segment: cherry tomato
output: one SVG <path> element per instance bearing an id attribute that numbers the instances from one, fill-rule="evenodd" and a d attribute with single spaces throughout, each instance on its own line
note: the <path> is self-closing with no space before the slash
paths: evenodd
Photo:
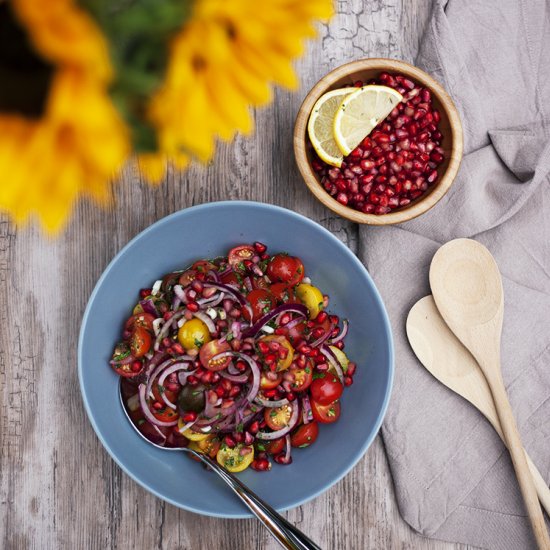
<path id="1" fill-rule="evenodd" d="M 193 270 L 194 269 L 191 269 L 184 271 L 180 276 L 178 281 L 181 286 L 184 287 L 188 286 L 192 281 L 196 279 L 197 271 Z"/>
<path id="2" fill-rule="evenodd" d="M 130 340 L 130 348 L 133 355 L 137 358 L 143 357 L 147 353 L 151 347 L 152 343 L 152 336 L 148 330 L 140 326 L 138 326 L 131 335 Z"/>
<path id="3" fill-rule="evenodd" d="M 214 435 L 209 435 L 208 437 L 200 441 L 193 441 L 189 444 L 189 448 L 203 454 L 208 454 L 211 458 L 215 458 L 220 448 L 221 444 L 218 438 Z"/>
<path id="4" fill-rule="evenodd" d="M 273 455 L 277 455 L 284 451 L 285 445 L 285 439 L 286 438 L 282 437 L 271 441 L 265 446 L 266 450 L 266 452 Z"/>
<path id="5" fill-rule="evenodd" d="M 311 398 L 310 402 L 313 415 L 315 420 L 321 423 L 332 423 L 338 420 L 340 413 L 340 402 L 336 401 L 327 405 L 321 405 Z"/>
<path id="6" fill-rule="evenodd" d="M 267 424 L 272 430 L 277 431 L 282 429 L 288 426 L 293 410 L 291 405 L 287 404 L 280 407 L 270 408 L 266 408 L 264 411 L 264 418 Z"/>
<path id="7" fill-rule="evenodd" d="M 278 254 L 272 258 L 267 267 L 267 274 L 272 282 L 284 282 L 292 286 L 297 284 L 304 278 L 304 268 L 302 263 L 299 259 L 283 254 Z"/>
<path id="8" fill-rule="evenodd" d="M 267 390 L 272 389 L 278 386 L 282 382 L 283 378 L 283 373 L 275 373 L 277 377 L 274 381 L 267 378 L 266 374 L 262 372 L 260 384 L 260 389 Z"/>
<path id="9" fill-rule="evenodd" d="M 220 341 L 218 338 L 205 344 L 201 347 L 199 356 L 202 365 L 206 368 L 212 371 L 219 371 L 225 369 L 231 361 L 231 356 L 215 359 L 214 358 L 215 356 L 230 350 L 231 346 L 225 341 Z"/>
<path id="10" fill-rule="evenodd" d="M 268 355 L 272 354 L 276 356 L 277 363 L 276 370 L 278 372 L 285 370 L 291 366 L 294 356 L 294 349 L 287 338 L 281 335 L 269 335 L 260 338 L 257 342 L 263 342 L 273 349 L 273 351 L 264 355 L 264 360 Z M 280 351 L 282 347 L 284 351 Z"/>
<path id="11" fill-rule="evenodd" d="M 292 391 L 296 392 L 300 392 L 305 390 L 311 385 L 313 377 L 313 368 L 312 363 L 310 360 L 304 369 L 297 366 L 292 366 L 290 372 L 290 373 L 294 375 L 294 380 L 291 384 Z"/>
<path id="12" fill-rule="evenodd" d="M 205 323 L 199 319 L 193 318 L 182 325 L 178 331 L 178 339 L 180 344 L 186 349 L 197 349 L 211 340 L 210 333 Z"/>
<path id="13" fill-rule="evenodd" d="M 276 283 L 271 285 L 269 289 L 271 293 L 278 303 L 282 304 L 287 303 L 296 303 L 296 299 L 293 287 L 288 285 L 285 283 Z"/>
<path id="14" fill-rule="evenodd" d="M 167 291 L 171 291 L 173 287 L 178 281 L 181 275 L 181 273 L 177 273 L 173 272 L 165 275 L 162 280 L 161 289 L 161 290 L 165 292 Z"/>
<path id="15" fill-rule="evenodd" d="M 271 310 L 274 305 L 274 301 L 269 291 L 262 289 L 257 289 L 250 291 L 246 298 L 252 308 L 253 316 L 253 321 L 256 321 Z M 247 310 L 243 308 L 243 313 L 244 317 L 250 320 L 250 316 Z"/>
<path id="16" fill-rule="evenodd" d="M 315 319 L 323 309 L 323 302 L 324 300 L 323 295 L 319 289 L 312 285 L 303 283 L 303 284 L 298 285 L 295 292 L 297 297 L 308 309 L 310 319 Z"/>
<path id="17" fill-rule="evenodd" d="M 199 260 L 201 261 L 197 261 L 192 265 L 192 269 L 193 269 L 201 273 L 206 273 L 209 271 L 217 271 L 217 269 L 216 265 L 211 262 L 207 260 Z"/>
<path id="18" fill-rule="evenodd" d="M 256 255 L 256 251 L 252 246 L 246 245 L 240 245 L 230 250 L 228 257 L 228 262 L 233 269 L 239 271 L 245 271 L 244 267 L 242 263 L 245 260 L 250 260 Z"/>
<path id="19" fill-rule="evenodd" d="M 133 315 L 126 321 L 125 325 L 125 329 L 129 331 L 133 331 L 137 327 L 142 327 L 150 331 L 153 331 L 153 322 L 155 319 L 154 315 L 147 313 L 138 313 L 140 314 Z"/>
<path id="20" fill-rule="evenodd" d="M 291 445 L 294 447 L 304 448 L 307 447 L 315 442 L 317 438 L 319 432 L 319 428 L 317 422 L 310 422 L 310 423 L 299 426 L 294 432 L 291 437 Z"/>
<path id="21" fill-rule="evenodd" d="M 237 287 L 241 286 L 238 276 L 234 271 L 229 271 L 229 272 L 221 276 L 221 282 L 224 284 L 229 285 L 233 285 Z"/>
<path id="22" fill-rule="evenodd" d="M 328 405 L 341 397 L 343 391 L 343 387 L 337 376 L 330 372 L 326 372 L 320 377 L 315 379 L 311 384 L 310 392 L 312 399 L 321 405 Z"/>
<path id="23" fill-rule="evenodd" d="M 123 359 L 129 358 L 131 354 L 131 350 L 127 342 L 122 342 L 117 344 L 113 353 L 112 360 L 118 362 L 111 365 L 114 371 L 120 376 L 124 378 L 133 378 L 142 373 L 145 367 L 145 364 L 139 361 L 131 360 L 129 363 L 123 364 L 119 362 L 125 360 Z"/>

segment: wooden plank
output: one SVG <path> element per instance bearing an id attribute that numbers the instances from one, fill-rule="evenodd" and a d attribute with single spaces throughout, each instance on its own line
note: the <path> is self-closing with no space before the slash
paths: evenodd
<path id="1" fill-rule="evenodd" d="M 108 261 L 131 237 L 164 215 L 197 203 L 229 199 L 248 199 L 275 203 L 298 211 L 323 224 L 356 252 L 361 235 L 357 227 L 341 219 L 314 201 L 300 178 L 294 164 L 291 139 L 294 116 L 309 87 L 331 69 L 344 62 L 364 56 L 413 57 L 429 12 L 430 0 L 337 1 L 338 16 L 322 27 L 319 41 L 309 44 L 305 55 L 296 65 L 302 85 L 297 93 L 277 89 L 274 104 L 256 113 L 256 131 L 252 137 L 237 137 L 233 143 L 220 145 L 215 160 L 207 167 L 195 166 L 183 173 L 170 171 L 164 184 L 154 189 L 142 182 L 134 166 L 128 166 L 115 189 L 116 207 L 102 211 L 86 202 L 80 203 L 66 232 L 55 241 L 48 240 L 32 227 L 16 233 L 8 222 L 0 221 L 0 497 L 3 512 L 0 516 L 0 546 L 6 549 L 120 548 L 233 550 L 239 548 L 279 548 L 255 520 L 235 521 L 202 517 L 177 509 L 152 496 L 123 474 L 102 448 L 86 418 L 77 389 L 76 348 L 81 317 L 92 288 Z M 285 515 L 326 549 L 405 548 L 448 549 L 460 547 L 427 540 L 415 534 L 399 516 L 382 444 L 379 437 L 351 474 L 322 496 Z"/>

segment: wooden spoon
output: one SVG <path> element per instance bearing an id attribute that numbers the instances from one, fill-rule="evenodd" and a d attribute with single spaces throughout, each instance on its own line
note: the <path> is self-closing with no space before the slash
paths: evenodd
<path id="1" fill-rule="evenodd" d="M 438 310 L 449 327 L 475 358 L 484 374 L 490 389 L 513 464 L 538 547 L 545 550 L 550 550 L 550 541 L 532 478 L 529 471 L 520 437 L 507 396 L 500 368 L 500 344 L 503 314 L 503 287 L 498 266 L 489 251 L 482 245 L 470 239 L 456 239 L 442 246 L 435 254 L 430 267 L 430 284 Z"/>
<path id="2" fill-rule="evenodd" d="M 475 359 L 450 330 L 439 313 L 432 296 L 426 296 L 417 302 L 410 310 L 406 324 L 407 335 L 412 348 L 419 360 L 428 371 L 443 384 L 468 401 L 478 409 L 489 421 L 503 441 L 506 443 L 488 384 Z M 550 489 L 527 453 L 526 460 L 533 479 L 539 500 L 550 517 Z"/>

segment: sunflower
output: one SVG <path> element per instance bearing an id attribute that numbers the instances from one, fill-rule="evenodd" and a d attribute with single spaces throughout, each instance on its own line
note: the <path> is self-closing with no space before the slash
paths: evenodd
<path id="1" fill-rule="evenodd" d="M 148 112 L 150 121 L 156 129 L 159 148 L 165 156 L 188 155 L 204 162 L 212 158 L 216 136 L 227 141 L 238 131 L 247 134 L 253 129 L 249 107 L 263 105 L 271 100 L 270 82 L 294 89 L 298 83 L 290 61 L 302 53 L 303 39 L 314 35 L 313 19 L 328 18 L 332 13 L 332 0 L 273 0 L 259 5 L 256 0 L 195 0 L 190 18 L 172 42 L 169 60 L 163 83 L 151 99 Z M 154 156 L 156 171 L 147 170 L 150 177 L 159 177 L 162 173 L 162 157 Z"/>
<path id="2" fill-rule="evenodd" d="M 76 198 L 82 193 L 105 203 L 109 195 L 107 182 L 121 166 L 129 150 L 125 127 L 106 92 L 112 75 L 107 46 L 102 35 L 91 18 L 71 0 L 14 0 L 11 5 L 20 24 L 26 31 L 32 47 L 51 68 L 51 72 L 41 112 L 33 115 L 16 111 L 0 113 L 0 173 L 4 181 L 0 188 L 0 207 L 11 212 L 16 222 L 22 222 L 31 214 L 38 215 L 46 229 L 53 231 L 60 228 Z"/>

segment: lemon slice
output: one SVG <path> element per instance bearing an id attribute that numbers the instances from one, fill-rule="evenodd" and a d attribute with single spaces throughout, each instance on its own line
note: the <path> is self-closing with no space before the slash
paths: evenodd
<path id="1" fill-rule="evenodd" d="M 334 117 L 334 124 L 333 128 L 334 138 L 339 149 L 344 156 L 349 155 L 376 126 L 389 115 L 396 105 L 403 100 L 403 96 L 398 92 L 390 87 L 375 85 L 366 85 L 343 99 Z"/>
<path id="2" fill-rule="evenodd" d="M 333 166 L 341 167 L 343 156 L 337 144 L 334 139 L 333 131 L 334 117 L 338 109 L 344 98 L 357 90 L 354 86 L 331 91 L 321 96 L 314 106 L 308 122 L 308 132 L 310 140 L 318 156 L 325 162 Z"/>

